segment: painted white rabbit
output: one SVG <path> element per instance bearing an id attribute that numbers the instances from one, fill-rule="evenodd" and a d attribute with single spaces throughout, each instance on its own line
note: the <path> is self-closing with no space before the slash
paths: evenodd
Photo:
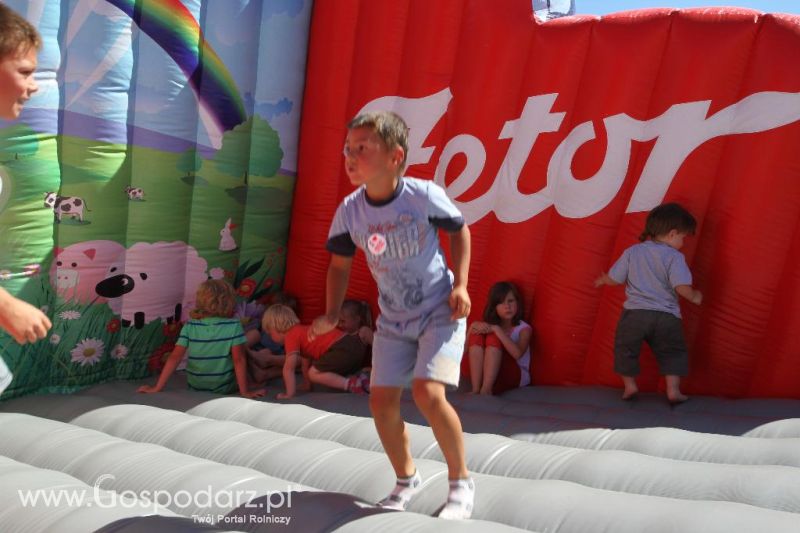
<path id="1" fill-rule="evenodd" d="M 224 228 L 220 232 L 221 240 L 220 238 L 219 251 L 229 251 L 237 249 L 237 244 L 232 235 L 231 230 L 238 226 L 232 222 L 230 217 L 226 222 Z"/>

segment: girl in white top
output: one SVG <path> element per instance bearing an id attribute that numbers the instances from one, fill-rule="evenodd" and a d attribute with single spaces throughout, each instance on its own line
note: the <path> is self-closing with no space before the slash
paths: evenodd
<path id="1" fill-rule="evenodd" d="M 521 296 L 516 286 L 510 282 L 504 281 L 496 283 L 491 287 L 483 316 L 484 321 L 473 322 L 469 330 L 468 351 L 472 392 L 486 395 L 497 394 L 511 389 L 528 385 L 530 381 L 530 344 L 532 333 L 532 327 L 522 320 L 523 313 Z"/>

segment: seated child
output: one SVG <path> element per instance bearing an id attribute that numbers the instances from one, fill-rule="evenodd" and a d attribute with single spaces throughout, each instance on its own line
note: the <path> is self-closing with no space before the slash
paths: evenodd
<path id="1" fill-rule="evenodd" d="M 240 321 L 233 316 L 235 301 L 235 293 L 233 288 L 226 280 L 208 280 L 198 287 L 196 295 L 196 307 L 191 314 L 192 319 L 183 326 L 175 347 L 169 356 L 155 386 L 141 386 L 137 392 L 152 393 L 161 391 L 182 359 L 184 354 L 188 351 L 188 359 L 186 368 L 188 385 L 191 389 L 226 394 L 238 390 L 243 397 L 252 398 L 264 396 L 265 390 L 248 390 L 246 360 L 244 350 L 245 339 Z"/>
<path id="2" fill-rule="evenodd" d="M 259 327 L 245 332 L 247 341 L 246 345 L 248 368 L 252 380 L 256 383 L 263 383 L 270 379 L 281 376 L 285 358 L 284 346 L 273 341 L 267 332 Z M 279 304 L 287 305 L 296 312 L 298 307 L 296 296 L 280 291 L 273 295 L 267 308 L 272 305 Z M 258 325 L 263 318 L 263 314 Z"/>
<path id="3" fill-rule="evenodd" d="M 362 394 L 369 391 L 369 374 L 360 371 L 364 363 L 365 346 L 360 339 L 336 328 L 309 341 L 309 326 L 301 324 L 295 312 L 286 305 L 276 304 L 267 309 L 263 318 L 263 329 L 268 332 L 274 341 L 284 344 L 286 353 L 283 370 L 286 392 L 278 394 L 278 399 L 287 399 L 294 396 L 296 388 L 295 370 L 298 358 L 303 357 L 304 390 L 309 390 L 311 382 L 320 384 L 336 389 Z"/>
<path id="4" fill-rule="evenodd" d="M 470 326 L 468 344 L 472 392 L 486 395 L 497 394 L 530 384 L 530 343 L 532 332 L 532 326 L 521 320 L 523 313 L 521 296 L 516 286 L 509 282 L 497 282 L 490 288 L 488 300 L 483 314 L 484 322 L 475 322 Z"/>
<path id="5" fill-rule="evenodd" d="M 358 336 L 362 343 L 366 345 L 366 352 L 364 364 L 365 367 L 371 367 L 372 348 L 374 333 L 373 328 L 372 313 L 368 303 L 362 300 L 347 299 L 343 303 L 341 308 L 339 322 L 337 327 L 349 334 Z"/>

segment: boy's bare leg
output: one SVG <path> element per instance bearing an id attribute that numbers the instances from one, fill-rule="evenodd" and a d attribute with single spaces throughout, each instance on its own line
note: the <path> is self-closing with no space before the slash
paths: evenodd
<path id="1" fill-rule="evenodd" d="M 408 433 L 400 412 L 400 400 L 402 392 L 402 387 L 372 387 L 369 402 L 370 408 L 379 437 L 389 460 L 398 478 L 407 478 L 413 475 L 416 471 L 410 449 Z"/>
<path id="2" fill-rule="evenodd" d="M 448 476 L 450 480 L 467 478 L 469 474 L 466 466 L 462 427 L 458 415 L 445 396 L 445 384 L 430 380 L 414 379 L 412 386 L 412 392 L 415 403 L 428 422 L 443 453 L 448 466 Z M 399 395 L 398 397 L 398 415 L 399 413 Z"/>
<path id="3" fill-rule="evenodd" d="M 308 375 L 311 381 L 331 388 L 342 390 L 347 390 L 347 386 L 348 378 L 332 372 L 321 372 L 312 366 L 309 369 Z"/>
<path id="4" fill-rule="evenodd" d="M 638 392 L 638 387 L 636 383 L 635 377 L 622 375 L 621 377 L 623 381 L 624 387 L 622 398 L 623 400 L 627 400 L 635 396 Z"/>
<path id="5" fill-rule="evenodd" d="M 688 396 L 681 393 L 680 388 L 680 376 L 674 375 L 665 375 L 666 383 L 666 390 L 668 400 L 673 403 L 679 403 L 688 400 Z"/>

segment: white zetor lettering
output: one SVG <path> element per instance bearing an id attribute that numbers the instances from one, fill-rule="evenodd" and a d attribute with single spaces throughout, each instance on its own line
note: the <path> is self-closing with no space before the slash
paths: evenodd
<path id="1" fill-rule="evenodd" d="M 570 131 L 553 153 L 548 164 L 546 185 L 536 193 L 522 194 L 516 183 L 539 135 L 558 131 L 565 117 L 565 112 L 550 112 L 558 93 L 532 96 L 528 98 L 518 119 L 506 121 L 498 139 L 511 139 L 509 149 L 489 190 L 479 197 L 467 202 L 455 200 L 473 185 L 484 170 L 486 159 L 485 145 L 475 136 L 464 134 L 455 135 L 444 145 L 433 180 L 444 188 L 470 224 L 493 211 L 499 220 L 510 223 L 526 221 L 552 206 L 565 218 L 583 218 L 602 210 L 618 193 L 629 168 L 633 141 L 643 142 L 656 140 L 627 207 L 626 212 L 648 211 L 660 203 L 683 162 L 697 148 L 710 139 L 725 135 L 762 132 L 800 120 L 800 93 L 767 91 L 752 94 L 708 117 L 711 100 L 676 104 L 657 117 L 642 122 L 623 113 L 603 118 L 607 141 L 605 157 L 598 171 L 587 179 L 576 179 L 571 170 L 574 155 L 581 146 L 595 138 L 594 127 L 590 121 L 579 124 Z M 436 147 L 421 146 L 448 108 L 453 93 L 447 88 L 432 95 L 417 99 L 387 96 L 371 101 L 361 111 L 388 109 L 398 112 L 410 126 L 408 165 L 428 163 Z M 466 155 L 467 163 L 463 171 L 448 186 L 444 182 L 445 172 L 453 157 L 460 153 Z"/>

